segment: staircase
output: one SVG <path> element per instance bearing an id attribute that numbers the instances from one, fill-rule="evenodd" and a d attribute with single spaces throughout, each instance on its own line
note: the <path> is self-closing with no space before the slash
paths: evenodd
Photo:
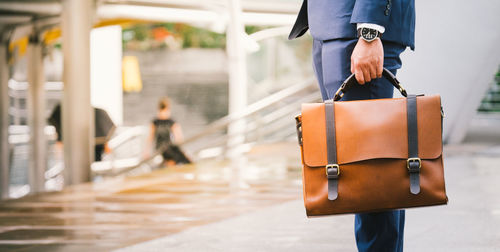
<path id="1" fill-rule="evenodd" d="M 251 104 L 242 112 L 223 117 L 210 124 L 202 131 L 194 135 L 189 136 L 185 141 L 183 146 L 190 150 L 195 159 L 199 159 L 219 157 L 225 157 L 228 150 L 241 147 L 246 148 L 258 144 L 263 144 L 274 143 L 286 140 L 295 140 L 296 136 L 295 122 L 294 117 L 300 113 L 301 103 L 317 102 L 321 100 L 316 82 L 313 77 L 301 81 Z M 239 120 L 244 120 L 245 124 L 244 130 L 240 132 L 234 132 L 233 135 L 227 133 L 228 126 Z M 244 141 L 237 146 L 231 146 L 230 139 L 236 135 L 244 136 Z M 219 136 L 216 138 L 210 138 L 215 134 Z"/>
<path id="2" fill-rule="evenodd" d="M 496 74 L 495 78 L 495 82 L 491 86 L 482 101 L 480 106 L 478 110 L 479 112 L 490 113 L 499 113 L 500 111 L 500 69 Z"/>

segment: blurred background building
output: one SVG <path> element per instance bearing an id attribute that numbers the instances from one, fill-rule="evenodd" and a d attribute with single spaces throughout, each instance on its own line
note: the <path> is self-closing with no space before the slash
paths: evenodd
<path id="1" fill-rule="evenodd" d="M 161 163 L 158 156 L 145 159 L 141 156 L 158 98 L 168 95 L 172 101 L 173 116 L 182 126 L 187 137 L 183 147 L 194 160 L 238 156 L 257 144 L 292 140 L 294 132 L 290 118 L 299 111 L 300 103 L 319 100 L 311 68 L 310 55 L 311 42 L 309 37 L 287 42 L 286 37 L 300 2 L 293 0 L 262 1 L 258 0 L 231 1 L 215 0 L 201 2 L 168 0 L 156 1 L 133 1 L 119 0 L 79 1 L 75 0 L 17 1 L 0 1 L 1 67 L 1 185 L 3 198 L 20 197 L 31 192 L 62 189 L 63 184 L 72 184 L 134 171 L 150 171 Z M 403 54 L 404 66 L 398 77 L 411 92 L 441 93 L 447 118 L 444 136 L 445 142 L 458 143 L 464 138 L 467 127 L 479 107 L 480 114 L 497 114 L 500 91 L 493 77 L 497 69 L 500 56 L 497 12 L 499 3 L 481 1 L 482 5 L 463 3 L 451 12 L 444 7 L 451 1 L 440 1 L 432 6 L 426 3 L 418 4 L 417 51 Z M 93 162 L 94 131 L 92 106 L 105 110 L 117 127 L 108 141 L 109 148 L 102 161 Z M 59 102 L 62 106 L 63 147 L 57 147 L 56 129 L 47 123 L 47 118 Z M 464 28 L 470 32 L 459 40 L 440 34 L 435 23 L 447 27 L 447 33 L 459 34 Z M 481 9 L 483 15 L 468 19 L 462 15 L 473 8 Z"/>
<path id="2" fill-rule="evenodd" d="M 202 4 L 194 1 L 0 1 L 2 40 L 2 137 L 2 197 L 20 197 L 26 194 L 48 190 L 60 190 L 62 186 L 104 177 L 155 169 L 161 162 L 159 155 L 144 159 L 142 155 L 158 99 L 164 96 L 171 97 L 173 118 L 184 128 L 186 140 L 182 147 L 195 160 L 238 156 L 257 143 L 281 141 L 294 136 L 293 126 L 289 121 L 297 112 L 301 102 L 316 101 L 318 97 L 310 65 L 310 38 L 287 42 L 286 37 L 299 3 L 285 0 L 271 3 L 264 1 L 210 1 Z M 94 128 L 92 106 L 105 110 L 117 126 L 108 142 L 109 150 L 101 161 L 93 163 Z M 62 105 L 62 145 L 58 147 L 56 129 L 46 121 L 58 103 Z"/>
<path id="3" fill-rule="evenodd" d="M 61 194 L 63 209 L 73 196 L 85 198 L 97 191 L 107 192 L 110 188 L 99 187 L 99 182 L 140 174 L 163 168 L 161 153 L 143 154 L 148 147 L 147 139 L 159 98 L 166 96 L 170 97 L 173 118 L 183 127 L 184 139 L 181 147 L 198 166 L 190 166 L 191 171 L 204 167 L 199 179 L 206 188 L 219 185 L 206 178 L 223 178 L 232 187 L 240 188 L 229 199 L 236 200 L 250 188 L 259 192 L 279 192 L 263 200 L 266 204 L 292 198 L 291 194 L 298 195 L 300 166 L 297 150 L 288 146 L 296 146 L 294 116 L 300 112 L 300 104 L 320 101 L 320 96 L 312 70 L 310 35 L 290 42 L 286 38 L 301 4 L 299 0 L 0 0 L 0 195 L 3 200 L 18 198 L 48 191 L 61 191 L 65 186 L 93 182 L 90 187 Z M 487 0 L 469 1 L 440 0 L 436 1 L 417 1 L 416 50 L 402 53 L 403 67 L 398 73 L 398 79 L 410 93 L 441 94 L 445 116 L 443 141 L 452 146 L 472 137 L 469 133 L 473 125 L 474 137 L 497 147 L 500 136 L 500 33 L 500 2 Z M 194 174 L 184 174 L 182 168 L 175 167 L 173 178 L 187 183 L 193 179 Z M 105 143 L 106 147 L 102 159 L 95 161 L 95 145 Z M 231 200 L 212 201 L 209 197 L 207 206 L 222 204 L 233 212 Z M 185 206 L 191 216 L 173 220 L 190 221 L 200 217 L 198 213 Z M 243 157 L 257 153 L 258 164 L 249 164 Z M 274 160 L 280 156 L 294 156 L 293 164 Z M 60 109 L 58 123 L 50 119 L 59 103 Z M 260 169 L 268 176 L 262 183 L 254 170 Z M 257 200 L 252 199 L 241 206 L 251 209 Z M 221 217 L 206 215 L 200 224 Z M 114 211 L 116 206 L 113 198 L 108 208 Z M 253 179 L 252 183 L 245 183 L 245 175 Z M 227 213 L 219 209 L 215 209 L 221 216 Z M 227 166 L 226 159 L 236 163 Z M 152 182 L 147 177 L 144 185 Z M 295 173 L 288 174 L 291 166 Z M 168 180 L 169 187 L 176 183 Z"/>

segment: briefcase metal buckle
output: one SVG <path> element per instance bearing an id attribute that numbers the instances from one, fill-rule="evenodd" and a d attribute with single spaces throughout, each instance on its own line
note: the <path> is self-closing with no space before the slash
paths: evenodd
<path id="1" fill-rule="evenodd" d="M 407 168 L 409 172 L 419 172 L 421 167 L 421 159 L 419 158 L 408 158 L 407 161 Z M 414 162 L 417 162 L 418 164 L 418 168 L 416 169 L 411 167 L 410 164 Z"/>
<path id="2" fill-rule="evenodd" d="M 336 176 L 338 177 L 340 173 L 340 169 L 338 164 L 329 164 L 327 165 L 326 166 L 326 175 L 329 176 Z M 329 174 L 328 171 L 330 169 L 336 169 L 336 174 Z"/>

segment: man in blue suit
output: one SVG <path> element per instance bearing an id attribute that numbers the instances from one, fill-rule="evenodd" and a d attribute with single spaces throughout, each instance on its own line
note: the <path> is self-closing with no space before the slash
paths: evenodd
<path id="1" fill-rule="evenodd" d="M 313 67 L 318 80 L 321 93 L 324 100 L 332 99 L 340 84 L 353 72 L 359 84 L 352 88 L 343 96 L 342 100 L 353 100 L 383 98 L 393 98 L 393 87 L 386 78 L 381 78 L 383 66 L 395 74 L 401 66 L 400 54 L 408 47 L 414 50 L 415 9 L 413 0 L 304 0 L 295 24 L 288 38 L 293 39 L 301 36 L 309 29 L 313 39 Z M 403 245 L 405 214 L 404 210 L 360 214 L 355 215 L 355 234 L 358 251 L 403 251 Z"/>

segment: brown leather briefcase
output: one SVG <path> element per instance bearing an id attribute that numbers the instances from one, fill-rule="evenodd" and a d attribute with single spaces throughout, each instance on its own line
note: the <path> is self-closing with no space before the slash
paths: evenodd
<path id="1" fill-rule="evenodd" d="M 353 74 L 344 82 L 335 95 L 335 99 L 321 103 L 302 104 L 302 114 L 296 117 L 297 129 L 303 164 L 303 193 L 307 216 L 313 216 L 350 213 L 372 212 L 395 209 L 446 204 L 448 200 L 445 191 L 442 150 L 442 121 L 444 116 L 439 95 L 425 96 L 408 95 L 391 72 L 384 68 L 383 74 L 405 97 L 399 98 L 350 101 L 337 101 L 354 85 L 358 85 Z"/>

